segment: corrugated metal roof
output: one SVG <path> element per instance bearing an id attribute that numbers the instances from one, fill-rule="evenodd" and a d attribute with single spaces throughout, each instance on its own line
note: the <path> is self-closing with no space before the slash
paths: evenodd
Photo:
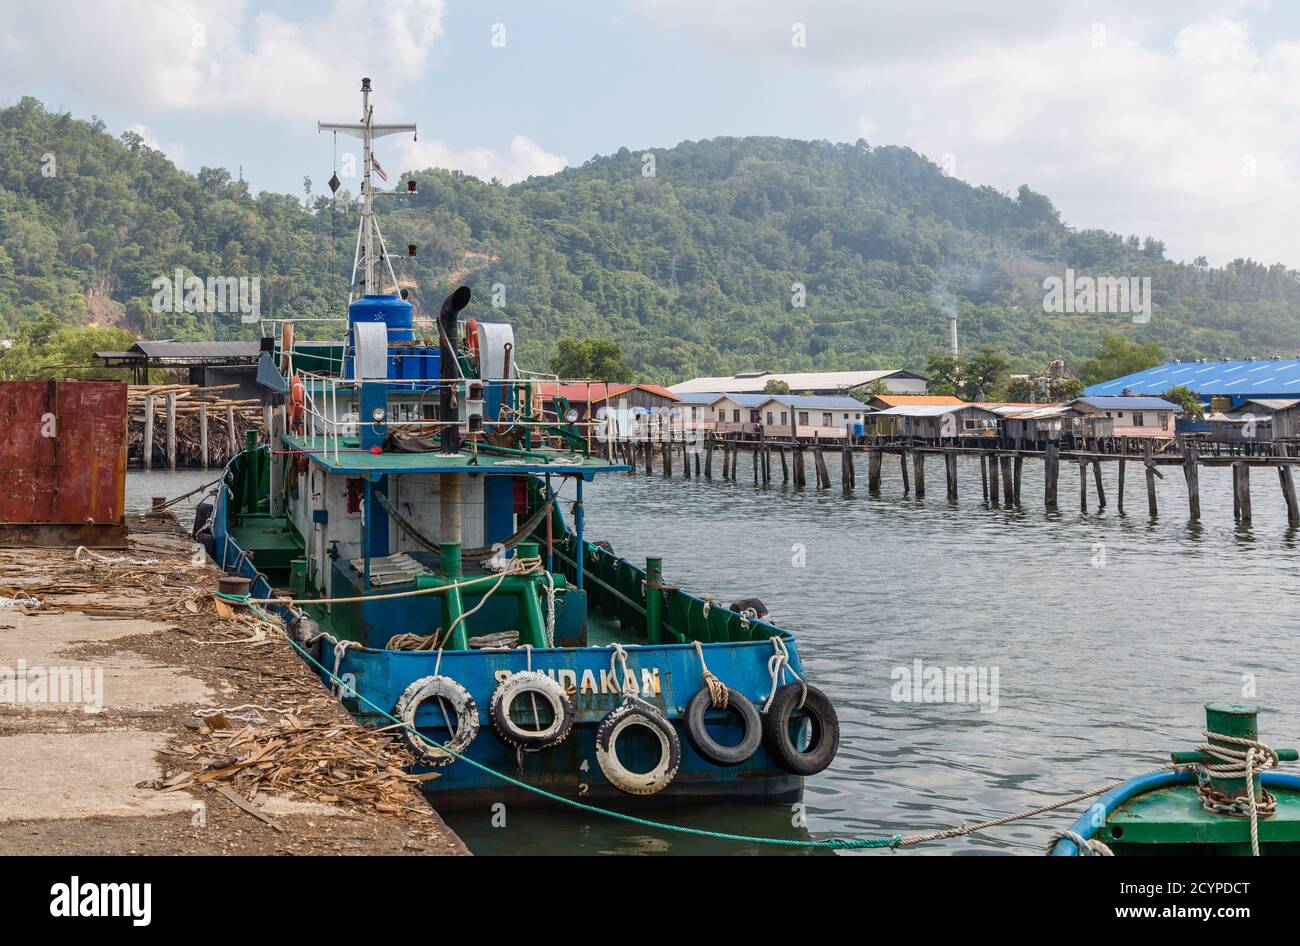
<path id="1" fill-rule="evenodd" d="M 260 352 L 260 343 L 256 341 L 200 342 L 172 341 L 146 341 L 137 341 L 131 348 L 150 358 L 240 357 L 257 358 Z"/>
<path id="2" fill-rule="evenodd" d="M 823 396 L 775 395 L 768 399 L 793 408 L 820 408 L 824 409 L 861 411 L 867 409 L 863 403 L 853 398 L 845 396 Z"/>
<path id="3" fill-rule="evenodd" d="M 910 404 L 927 404 L 931 405 L 948 404 L 958 404 L 963 403 L 960 398 L 950 395 L 884 395 L 873 395 L 872 399 L 884 403 L 889 406 L 900 406 Z"/>
<path id="4" fill-rule="evenodd" d="M 1258 398 L 1251 398 L 1238 407 L 1243 407 L 1247 404 L 1256 404 L 1273 411 L 1284 410 L 1291 408 L 1300 403 L 1300 399 L 1280 399 Z"/>
<path id="5" fill-rule="evenodd" d="M 619 383 L 593 382 L 589 384 L 583 383 L 560 384 L 554 383 L 541 384 L 541 393 L 546 399 L 561 396 L 572 402 L 598 401 L 623 395 L 634 389 L 640 389 L 672 401 L 678 401 L 676 395 L 659 385 L 644 383 Z"/>
<path id="6" fill-rule="evenodd" d="M 1127 396 L 1105 396 L 1097 397 L 1085 396 L 1072 401 L 1071 404 L 1083 403 L 1099 410 L 1180 410 L 1179 406 L 1159 397 Z"/>
<path id="7" fill-rule="evenodd" d="M 1266 360 L 1247 360 L 1200 362 L 1174 362 L 1087 387 L 1084 392 L 1087 396 L 1118 395 L 1127 390 L 1133 394 L 1160 394 L 1175 386 L 1186 386 L 1200 396 L 1225 395 L 1241 396 L 1300 393 L 1300 359 Z"/>
<path id="8" fill-rule="evenodd" d="M 990 413 L 997 413 L 979 405 L 964 403 L 960 403 L 953 405 L 902 405 L 874 413 L 871 417 L 884 416 L 899 416 L 922 417 L 941 416 L 969 408 L 984 411 Z"/>
<path id="9" fill-rule="evenodd" d="M 773 395 L 763 394 L 728 393 L 716 395 L 711 403 L 715 403 L 719 400 L 725 398 L 737 404 L 738 406 L 751 408 L 756 407 L 770 399 Z"/>
<path id="10" fill-rule="evenodd" d="M 670 386 L 670 390 L 677 394 L 710 391 L 732 393 L 761 393 L 768 382 L 775 380 L 786 382 L 792 391 L 837 389 L 847 391 L 870 383 L 876 380 L 897 376 L 917 380 L 926 380 L 923 376 L 901 369 L 799 373 L 786 373 L 748 374 L 726 377 L 704 377 L 692 379 Z"/>
<path id="11" fill-rule="evenodd" d="M 680 402 L 688 404 L 701 404 L 706 405 L 721 396 L 721 392 L 711 391 L 703 392 L 677 392 L 676 396 Z"/>

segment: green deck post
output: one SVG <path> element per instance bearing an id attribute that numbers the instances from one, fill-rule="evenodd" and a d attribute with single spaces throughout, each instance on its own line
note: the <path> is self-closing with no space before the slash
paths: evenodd
<path id="1" fill-rule="evenodd" d="M 440 544 L 441 569 L 444 577 L 453 583 L 463 577 L 462 564 L 462 547 L 460 542 L 445 542 Z M 459 588 L 447 589 L 444 598 L 443 615 L 444 625 L 447 629 L 464 614 L 463 599 Z M 455 650 L 467 650 L 469 646 L 466 622 L 460 621 L 447 643 L 446 649 Z"/>
<path id="2" fill-rule="evenodd" d="M 662 615 L 663 611 L 662 574 L 662 557 L 646 557 L 646 596 L 645 609 L 647 644 L 654 645 L 663 643 L 663 632 Z"/>
<path id="3" fill-rule="evenodd" d="M 1205 704 L 1206 728 L 1208 732 L 1254 740 L 1258 740 L 1258 707 L 1254 705 L 1224 702 L 1210 702 Z M 1211 777 L 1211 782 L 1215 788 L 1227 793 L 1229 797 L 1237 797 L 1246 795 L 1245 778 L 1223 779 Z M 1240 751 L 1243 746 L 1217 741 L 1211 736 L 1208 743 Z M 1259 775 L 1253 777 L 1255 798 L 1263 798 Z"/>
<path id="4" fill-rule="evenodd" d="M 521 644 L 530 644 L 534 647 L 545 648 L 549 646 L 540 600 L 541 586 L 541 575 L 535 575 L 521 577 L 520 583 L 524 586 L 519 598 L 518 617 Z M 538 559 L 540 555 L 540 545 L 535 542 L 520 542 L 516 549 L 516 555 L 518 560 Z M 506 587 L 508 582 L 503 584 L 503 591 Z"/>

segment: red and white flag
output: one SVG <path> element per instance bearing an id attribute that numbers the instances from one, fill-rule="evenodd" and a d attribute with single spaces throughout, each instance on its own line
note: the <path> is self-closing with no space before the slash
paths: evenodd
<path id="1" fill-rule="evenodd" d="M 388 176 L 379 163 L 373 152 L 371 155 L 371 159 L 374 170 L 384 182 L 388 182 Z"/>

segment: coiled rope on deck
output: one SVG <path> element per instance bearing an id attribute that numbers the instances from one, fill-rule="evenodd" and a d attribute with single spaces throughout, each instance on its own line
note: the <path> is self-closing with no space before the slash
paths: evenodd
<path id="1" fill-rule="evenodd" d="M 1259 818 L 1272 816 L 1276 810 L 1276 797 L 1264 789 L 1262 798 L 1255 797 L 1254 776 L 1259 772 L 1276 767 L 1279 761 L 1278 752 L 1266 744 L 1254 739 L 1211 732 L 1207 730 L 1201 733 L 1207 740 L 1196 747 L 1197 751 L 1210 756 L 1217 761 L 1199 763 L 1193 766 L 1198 782 L 1198 792 L 1203 808 L 1211 812 L 1249 818 L 1252 856 L 1260 856 L 1258 830 Z M 1209 777 L 1224 779 L 1245 778 L 1245 795 L 1232 798 L 1213 787 Z M 1244 747 L 1236 749 L 1215 742 Z"/>

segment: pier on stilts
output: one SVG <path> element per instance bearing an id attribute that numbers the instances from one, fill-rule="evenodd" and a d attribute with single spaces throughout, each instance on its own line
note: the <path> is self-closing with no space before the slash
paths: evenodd
<path id="1" fill-rule="evenodd" d="M 1182 470 L 1190 521 L 1201 520 L 1200 470 L 1225 466 L 1232 471 L 1234 520 L 1244 525 L 1252 522 L 1252 470 L 1275 469 L 1289 527 L 1300 527 L 1300 502 L 1297 498 L 1293 468 L 1300 463 L 1300 448 L 1282 441 L 1247 444 L 1178 439 L 1163 441 L 1123 438 L 1011 445 L 991 438 L 987 443 L 906 441 L 901 439 L 865 438 L 796 440 L 767 438 L 760 428 L 757 434 L 743 437 L 669 428 L 655 431 L 656 439 L 621 441 L 610 449 L 632 467 L 632 475 L 660 472 L 665 479 L 673 478 L 673 456 L 680 456 L 682 477 L 706 480 L 740 481 L 740 466 L 748 466 L 745 477 L 761 488 L 772 485 L 779 467 L 780 484 L 799 490 L 832 488 L 826 452 L 840 453 L 839 487 L 846 496 L 857 492 L 858 455 L 866 454 L 866 495 L 880 495 L 884 465 L 897 459 L 903 495 L 920 501 L 927 497 L 927 469 L 941 470 L 948 505 L 959 505 L 961 494 L 959 458 L 975 458 L 979 472 L 979 502 L 991 508 L 1024 509 L 1023 486 L 1025 463 L 1042 463 L 1042 508 L 1050 512 L 1062 511 L 1063 466 L 1066 491 L 1077 490 L 1080 513 L 1112 508 L 1124 514 L 1130 468 L 1141 471 L 1148 516 L 1159 517 L 1156 483 L 1175 467 Z M 1114 496 L 1108 496 L 1102 470 L 1107 464 L 1116 469 Z"/>

